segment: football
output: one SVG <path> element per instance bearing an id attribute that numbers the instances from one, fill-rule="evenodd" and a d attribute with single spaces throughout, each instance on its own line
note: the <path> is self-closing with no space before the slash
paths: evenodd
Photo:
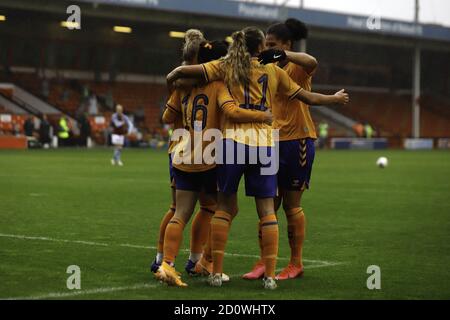
<path id="1" fill-rule="evenodd" d="M 387 167 L 388 163 L 388 159 L 385 157 L 379 157 L 376 162 L 376 164 L 378 167 L 383 168 Z"/>

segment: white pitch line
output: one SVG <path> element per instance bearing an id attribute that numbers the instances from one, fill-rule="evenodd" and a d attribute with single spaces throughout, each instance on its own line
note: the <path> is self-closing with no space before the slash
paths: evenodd
<path id="1" fill-rule="evenodd" d="M 34 236 L 15 235 L 7 234 L 0 233 L 0 237 L 4 237 L 21 239 L 28 240 L 36 240 L 47 241 L 56 242 L 71 243 L 75 243 L 88 245 L 99 246 L 108 246 L 110 245 L 106 243 L 94 242 L 90 241 L 74 240 L 59 239 L 46 237 Z"/>
<path id="2" fill-rule="evenodd" d="M 318 263 L 324 265 L 322 266 L 334 265 L 343 264 L 339 262 L 333 262 L 321 260 L 319 260 L 303 259 L 303 261 L 310 263 Z M 157 248 L 158 247 L 151 246 L 147 246 L 128 244 L 129 243 L 125 244 L 119 244 L 119 246 L 123 247 L 127 247 L 141 249 L 147 249 L 156 250 Z M 225 255 L 228 256 L 240 257 L 249 258 L 259 259 L 261 257 L 257 255 L 245 254 L 233 253 L 229 253 L 225 252 Z M 278 257 L 277 260 L 289 260 L 289 258 L 282 257 Z M 190 250 L 188 249 L 181 249 L 180 251 L 186 252 L 190 252 Z"/>
<path id="3" fill-rule="evenodd" d="M 131 248 L 155 250 L 158 247 L 151 246 L 147 246 L 128 244 L 129 243 L 121 244 L 111 244 L 98 242 L 78 240 L 74 240 L 60 239 L 47 237 L 7 234 L 0 233 L 0 237 L 20 239 L 27 240 L 36 240 L 57 242 L 66 243 L 72 243 L 89 245 L 96 246 L 105 246 L 103 247 L 114 246 L 127 247 Z M 339 262 L 334 262 L 330 261 L 318 260 L 303 259 L 303 261 L 314 264 L 319 264 L 322 266 L 329 266 L 343 264 Z M 225 253 L 226 256 L 249 258 L 260 259 L 259 255 L 244 254 L 236 253 Z M 276 260 L 281 260 L 285 261 L 290 259 L 289 258 L 281 257 Z M 189 249 L 182 249 L 181 251 L 185 252 L 189 252 Z"/>
<path id="4" fill-rule="evenodd" d="M 61 298 L 72 297 L 82 295 L 96 294 L 103 293 L 107 293 L 119 291 L 135 290 L 147 288 L 153 288 L 159 286 L 156 284 L 140 283 L 132 286 L 110 287 L 97 288 L 93 289 L 81 290 L 66 292 L 56 292 L 39 295 L 24 297 L 17 297 L 3 298 L 5 299 L 0 298 L 0 300 L 36 300 L 57 298 Z"/>

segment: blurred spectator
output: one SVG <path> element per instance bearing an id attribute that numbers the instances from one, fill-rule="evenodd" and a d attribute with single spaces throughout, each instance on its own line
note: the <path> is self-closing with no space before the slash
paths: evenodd
<path id="1" fill-rule="evenodd" d="M 366 123 L 364 127 L 364 131 L 365 135 L 366 138 L 371 139 L 373 137 L 374 131 L 372 127 L 369 123 Z"/>
<path id="2" fill-rule="evenodd" d="M 31 116 L 28 116 L 24 123 L 24 130 L 25 136 L 30 137 L 32 137 L 34 132 L 34 127 L 35 129 L 34 123 L 33 116 L 29 115 Z"/>
<path id="3" fill-rule="evenodd" d="M 89 115 L 97 115 L 98 113 L 98 103 L 97 96 L 93 93 L 92 93 L 89 99 L 88 106 L 88 111 Z"/>
<path id="4" fill-rule="evenodd" d="M 80 145 L 88 147 L 88 138 L 90 137 L 91 133 L 91 126 L 88 117 L 86 113 L 83 113 L 78 120 L 79 125 L 80 129 Z"/>
<path id="5" fill-rule="evenodd" d="M 328 132 L 329 126 L 327 122 L 325 121 L 323 121 L 319 123 L 319 148 L 323 149 L 326 145 L 328 137 Z"/>
<path id="6" fill-rule="evenodd" d="M 40 125 L 39 130 L 39 135 L 41 144 L 45 147 L 43 148 L 48 148 L 49 145 L 51 141 L 50 136 L 50 127 L 51 127 L 47 117 L 44 113 L 42 116 Z"/>
<path id="7" fill-rule="evenodd" d="M 364 125 L 362 123 L 358 122 L 353 125 L 353 129 L 357 136 L 358 137 L 363 137 L 364 135 Z"/>
<path id="8" fill-rule="evenodd" d="M 62 116 L 59 121 L 58 132 L 58 143 L 62 146 L 67 146 L 69 143 L 70 131 L 67 118 L 64 116 Z"/>

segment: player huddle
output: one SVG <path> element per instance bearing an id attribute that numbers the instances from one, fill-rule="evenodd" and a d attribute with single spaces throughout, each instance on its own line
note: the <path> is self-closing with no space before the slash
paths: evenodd
<path id="1" fill-rule="evenodd" d="M 229 232 L 233 219 L 238 214 L 238 191 L 240 180 L 244 175 L 246 196 L 254 197 L 259 221 L 260 259 L 249 273 L 243 275 L 244 279 L 263 279 L 263 288 L 276 289 L 276 281 L 295 278 L 303 275 L 302 248 L 305 232 L 305 216 L 300 204 L 303 191 L 308 188 L 314 157 L 315 128 L 309 112 L 309 105 L 346 104 L 349 96 L 342 90 L 333 95 L 324 95 L 311 92 L 311 79 L 317 66 L 317 60 L 308 54 L 292 51 L 295 42 L 307 37 L 307 30 L 304 24 L 294 19 L 289 19 L 284 23 L 278 23 L 269 27 L 265 35 L 261 30 L 251 27 L 235 32 L 230 45 L 222 41 L 207 41 L 198 30 L 187 30 L 183 51 L 183 65 L 173 70 L 166 78 L 171 94 L 163 116 L 164 122 L 183 132 L 177 139 L 172 139 L 169 148 L 169 161 L 173 203 L 161 221 L 157 255 L 151 267 L 157 279 L 176 286 L 187 286 L 174 266 L 182 240 L 183 231 L 195 209 L 196 201 L 200 202 L 200 209 L 194 217 L 191 230 L 190 256 L 185 268 L 190 275 L 207 275 L 210 286 L 220 286 L 230 278 L 223 272 L 223 261 Z M 288 221 L 288 233 L 291 256 L 290 262 L 279 274 L 275 276 L 279 233 L 276 211 L 282 205 Z M 210 151 L 215 157 L 213 162 L 198 156 L 197 148 Z M 209 132 L 221 132 L 221 139 L 212 139 Z M 200 143 L 191 143 L 199 135 L 203 137 Z M 277 171 L 268 170 L 275 162 Z"/>

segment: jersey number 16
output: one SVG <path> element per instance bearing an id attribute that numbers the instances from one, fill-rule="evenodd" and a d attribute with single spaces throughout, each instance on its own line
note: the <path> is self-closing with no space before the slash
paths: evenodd
<path id="1" fill-rule="evenodd" d="M 197 120 L 197 113 L 201 111 L 202 113 L 201 121 L 202 125 L 201 126 L 201 130 L 204 130 L 206 128 L 207 118 L 208 109 L 207 108 L 209 101 L 208 97 L 204 94 L 200 94 L 195 96 L 192 103 L 192 107 L 191 111 L 190 122 L 187 120 L 188 102 L 191 95 L 185 96 L 182 102 L 184 113 L 183 111 L 184 117 L 183 121 L 186 128 L 190 130 L 199 130 L 195 127 L 195 123 Z"/>

